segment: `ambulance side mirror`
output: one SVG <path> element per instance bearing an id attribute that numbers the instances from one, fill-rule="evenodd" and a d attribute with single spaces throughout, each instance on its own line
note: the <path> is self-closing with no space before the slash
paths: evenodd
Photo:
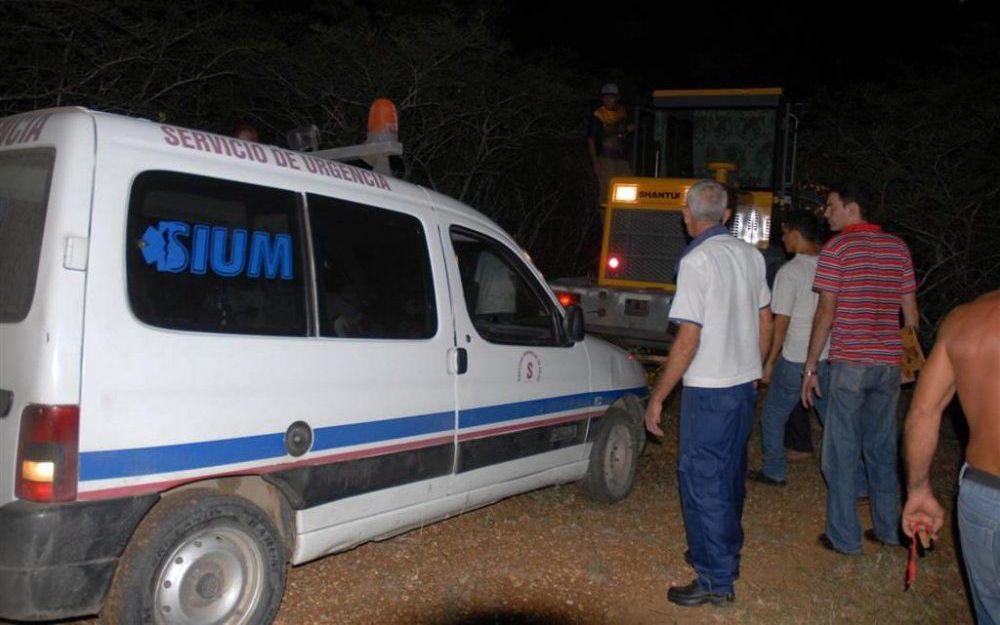
<path id="1" fill-rule="evenodd" d="M 576 304 L 571 304 L 565 307 L 566 315 L 565 323 L 566 335 L 569 341 L 574 343 L 582 341 L 585 336 L 584 312 L 580 306 Z"/>

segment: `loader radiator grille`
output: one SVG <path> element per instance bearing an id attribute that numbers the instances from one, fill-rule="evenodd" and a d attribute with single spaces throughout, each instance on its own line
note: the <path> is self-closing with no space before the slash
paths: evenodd
<path id="1" fill-rule="evenodd" d="M 607 257 L 616 256 L 622 261 L 617 271 L 605 267 L 605 278 L 656 283 L 674 284 L 677 263 L 689 240 L 686 236 L 682 215 L 679 211 L 662 211 L 627 209 L 614 209 L 612 214 L 607 253 Z"/>

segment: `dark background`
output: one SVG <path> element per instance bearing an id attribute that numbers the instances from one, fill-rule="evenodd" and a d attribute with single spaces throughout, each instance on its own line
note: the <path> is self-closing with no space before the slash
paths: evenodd
<path id="1" fill-rule="evenodd" d="M 650 3 L 616 0 L 585 9 L 578 4 L 487 0 L 390 2 L 386 0 L 289 0 L 153 2 L 142 0 L 26 0 L 0 3 L 0 115 L 74 104 L 231 135 L 239 123 L 255 126 L 262 142 L 286 146 L 288 129 L 315 124 L 323 148 L 363 141 L 368 107 L 375 97 L 388 96 L 397 104 L 405 153 L 397 164 L 399 177 L 438 190 L 481 210 L 511 232 L 549 277 L 594 273 L 600 227 L 594 207 L 595 183 L 582 135 L 603 83 L 617 81 L 628 105 L 646 103 L 653 88 L 782 86 L 795 102 L 800 124 L 796 197 L 821 200 L 825 183 L 856 178 L 876 190 L 875 220 L 905 238 L 915 257 L 925 340 L 948 309 L 1000 284 L 1000 61 L 997 21 L 989 2 L 945 0 L 923 3 Z"/>
<path id="2" fill-rule="evenodd" d="M 622 81 L 640 92 L 669 88 L 781 86 L 799 97 L 812 95 L 821 87 L 837 88 L 870 81 L 887 82 L 898 76 L 963 62 L 970 57 L 1000 59 L 997 11 L 987 0 L 930 0 L 924 3 L 835 1 L 797 2 L 650 2 L 638 0 L 615 0 L 584 11 L 578 3 L 525 0 L 461 0 L 443 3 L 435 0 L 360 0 L 341 2 L 318 0 L 257 0 L 254 5 L 269 16 L 296 13 L 326 22 L 342 21 L 346 12 L 362 14 L 369 23 L 385 23 L 404 17 L 428 18 L 437 15 L 484 16 L 499 39 L 510 44 L 510 51 L 527 59 L 556 58 L 586 75 Z"/>
<path id="3" fill-rule="evenodd" d="M 606 16 L 593 11 L 582 14 L 556 4 L 514 2 L 502 24 L 517 49 L 530 52 L 569 49 L 575 62 L 593 72 L 617 74 L 643 88 L 670 88 L 779 85 L 800 96 L 813 94 L 819 86 L 840 87 L 867 81 L 887 81 L 902 73 L 920 71 L 935 65 L 958 62 L 963 53 L 997 53 L 996 19 L 988 2 L 936 0 L 924 3 L 856 2 L 669 2 L 655 3 L 620 0 L 609 4 Z"/>

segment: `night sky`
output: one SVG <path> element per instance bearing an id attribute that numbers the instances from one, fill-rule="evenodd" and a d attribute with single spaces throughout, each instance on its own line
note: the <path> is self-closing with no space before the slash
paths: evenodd
<path id="1" fill-rule="evenodd" d="M 401 15 L 486 14 L 501 39 L 512 43 L 514 53 L 525 56 L 555 56 L 597 81 L 615 80 L 626 90 L 647 94 L 656 88 L 781 86 L 796 96 L 808 97 L 822 87 L 835 88 L 863 82 L 891 82 L 896 75 L 907 72 L 921 74 L 979 57 L 1000 65 L 1000 26 L 993 0 L 925 0 L 921 2 L 815 0 L 811 2 L 727 2 L 720 0 L 677 1 L 605 0 L 585 9 L 583 3 L 531 0 L 253 0 L 270 11 L 298 13 L 346 3 L 377 21 Z"/>
<path id="2" fill-rule="evenodd" d="M 510 13 L 500 20 L 502 31 L 514 44 L 517 51 L 532 54 L 560 51 L 571 56 L 580 69 L 608 77 L 643 92 L 656 88 L 751 86 L 782 86 L 801 96 L 811 95 L 820 86 L 837 87 L 860 82 L 892 80 L 897 73 L 931 68 L 987 55 L 999 61 L 997 20 L 988 1 L 932 0 L 926 3 L 846 2 L 803 2 L 792 4 L 753 2 L 640 2 L 633 0 L 614 0 L 604 3 L 606 10 L 571 8 L 559 3 L 516 2 L 502 3 Z"/>

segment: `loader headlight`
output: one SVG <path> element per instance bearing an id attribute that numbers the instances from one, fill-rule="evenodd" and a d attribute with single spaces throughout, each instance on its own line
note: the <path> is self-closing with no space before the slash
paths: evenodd
<path id="1" fill-rule="evenodd" d="M 613 191 L 613 201 L 618 202 L 634 202 L 637 200 L 638 192 L 638 187 L 634 184 L 615 184 Z"/>

